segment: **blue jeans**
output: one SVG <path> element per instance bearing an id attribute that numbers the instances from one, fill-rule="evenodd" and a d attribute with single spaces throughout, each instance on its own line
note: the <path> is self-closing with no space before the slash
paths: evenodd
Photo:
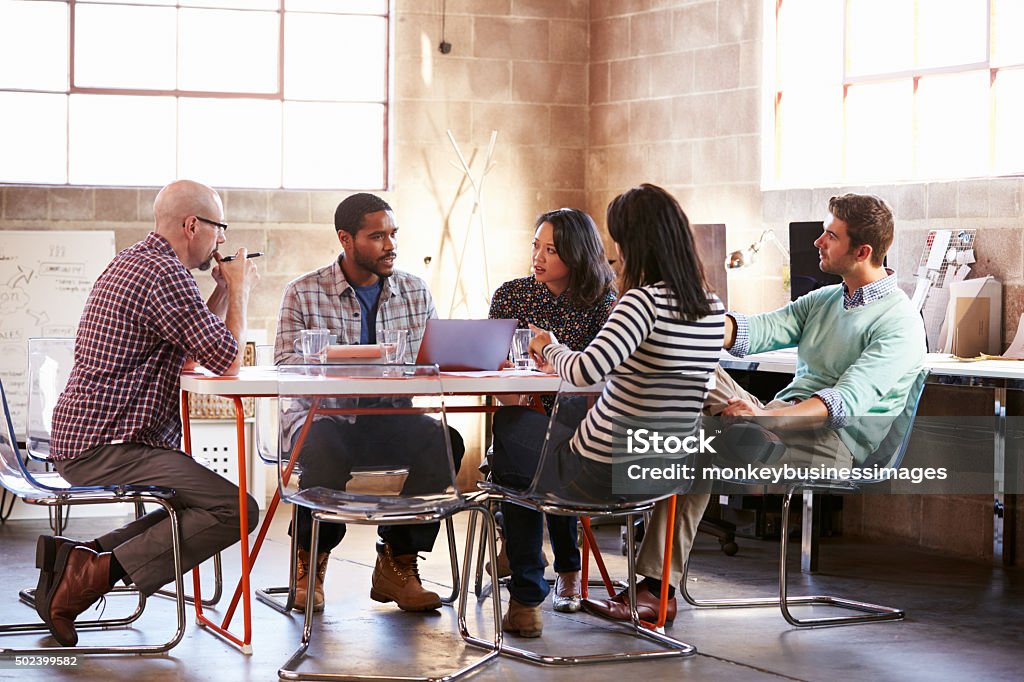
<path id="1" fill-rule="evenodd" d="M 495 482 L 506 487 L 528 489 L 538 469 L 549 419 L 546 415 L 524 407 L 504 407 L 495 414 L 493 425 L 494 440 L 491 473 Z M 512 574 L 509 584 L 509 593 L 520 603 L 533 606 L 543 602 L 549 591 L 542 558 L 543 521 L 541 512 L 506 502 L 502 507 L 506 549 Z M 545 466 L 545 490 L 559 491 L 571 483 L 574 488 L 586 487 L 593 480 L 593 491 L 600 497 L 600 479 L 610 480 L 610 468 L 583 458 L 571 451 L 568 441 L 573 431 L 567 428 L 550 446 L 551 466 Z M 580 570 L 580 558 L 576 543 L 576 516 L 547 515 L 550 535 L 555 552 L 555 571 L 560 572 Z M 566 529 L 571 526 L 571 536 Z"/>

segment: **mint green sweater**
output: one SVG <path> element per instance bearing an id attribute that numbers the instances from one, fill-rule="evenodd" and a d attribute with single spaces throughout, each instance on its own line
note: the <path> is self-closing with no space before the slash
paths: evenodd
<path id="1" fill-rule="evenodd" d="M 905 294 L 898 289 L 881 299 L 860 307 L 844 309 L 842 284 L 814 290 L 776 311 L 749 317 L 750 354 L 797 346 L 798 356 L 795 377 L 776 397 L 783 400 L 805 400 L 821 389 L 833 388 L 841 395 L 849 421 L 839 434 L 858 462 L 863 463 L 885 436 L 891 420 L 871 417 L 895 416 L 903 410 L 909 391 L 923 365 L 926 343 L 922 320 Z"/>

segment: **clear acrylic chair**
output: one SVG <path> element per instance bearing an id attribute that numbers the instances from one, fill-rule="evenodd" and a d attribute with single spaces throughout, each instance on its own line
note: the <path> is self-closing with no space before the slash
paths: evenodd
<path id="1" fill-rule="evenodd" d="M 28 504 L 49 507 L 118 503 L 136 505 L 145 501 L 158 504 L 166 510 L 170 521 L 176 580 L 176 594 L 183 594 L 183 583 L 181 575 L 181 536 L 177 515 L 171 502 L 175 494 L 172 489 L 153 486 L 72 486 L 55 472 L 34 472 L 26 465 L 26 457 L 20 452 L 11 420 L 6 393 L 1 382 L 0 391 L 4 413 L 3 423 L 0 427 L 0 485 Z M 0 647 L 0 656 L 5 657 L 30 654 L 108 654 L 113 653 L 154 654 L 166 652 L 180 641 L 184 633 L 184 600 L 180 598 L 176 600 L 176 629 L 170 638 L 161 644 L 121 646 L 27 647 Z M 109 618 L 103 620 L 75 621 L 78 630 L 103 629 L 128 625 L 141 617 L 146 599 L 140 594 L 134 612 L 125 617 Z M 49 633 L 48 625 L 41 622 L 0 625 L 0 635 L 41 633 Z"/>
<path id="2" fill-rule="evenodd" d="M 492 517 L 486 506 L 458 491 L 446 421 L 442 377 L 435 366 L 353 365 L 279 366 L 279 391 L 278 395 L 280 443 L 278 462 L 278 479 L 282 501 L 308 508 L 312 514 L 311 548 L 318 544 L 322 523 L 369 524 L 417 524 L 444 520 L 461 511 L 471 512 L 470 529 L 467 535 L 466 556 L 472 557 L 475 519 L 479 516 L 491 528 L 490 560 L 496 559 Z M 466 621 L 467 591 L 461 591 L 458 609 L 458 628 L 463 640 L 487 652 L 458 670 L 438 675 L 388 676 L 299 671 L 312 641 L 316 570 L 310 570 L 300 646 L 278 671 L 281 679 L 359 679 L 451 680 L 474 670 L 497 655 L 501 647 L 500 602 L 496 595 L 492 600 L 495 636 L 488 640 L 470 633 Z M 315 421 L 330 419 L 336 426 L 331 457 L 340 467 L 335 487 L 324 485 L 303 488 L 303 447 Z M 453 570 L 457 570 L 458 560 L 451 540 L 448 551 Z M 464 584 L 469 578 L 469 560 L 463 566 L 461 579 Z"/>
<path id="3" fill-rule="evenodd" d="M 68 382 L 74 362 L 75 339 L 70 337 L 33 337 L 28 340 L 28 367 L 29 389 L 26 414 L 26 450 L 30 458 L 40 463 L 34 467 L 49 469 L 50 443 L 52 427 L 52 414 L 58 398 Z M 219 552 L 213 557 L 214 575 L 214 593 L 207 599 L 201 600 L 204 606 L 215 606 L 222 596 L 223 586 L 221 556 Z M 69 508 L 58 504 L 53 507 L 51 515 L 51 527 L 56 535 L 63 535 L 68 523 Z M 20 600 L 27 605 L 35 607 L 35 588 L 26 588 L 19 593 Z M 162 588 L 154 595 L 173 599 L 177 598 L 174 592 Z M 146 513 L 141 500 L 136 506 L 136 516 L 141 517 Z M 210 462 L 198 457 L 195 459 L 209 468 Z M 186 594 L 185 599 L 187 603 L 194 604 L 194 597 Z M 134 588 L 119 586 L 116 592 Z"/>
<path id="4" fill-rule="evenodd" d="M 687 578 L 689 563 L 685 566 L 680 591 L 684 601 L 695 607 L 718 608 L 779 607 L 786 621 L 797 628 L 847 625 L 904 619 L 905 613 L 902 609 L 831 595 L 789 596 L 787 587 L 789 574 L 787 560 L 788 534 L 793 496 L 799 494 L 805 498 L 816 493 L 855 493 L 866 487 L 887 481 L 886 475 L 867 475 L 876 468 L 880 470 L 895 470 L 900 467 L 909 445 L 917 410 L 928 376 L 928 369 L 918 372 L 909 390 L 904 407 L 896 417 L 854 417 L 864 426 L 883 429 L 884 435 L 879 445 L 859 466 L 865 475 L 856 481 L 813 479 L 798 480 L 787 483 L 783 495 L 779 558 L 779 597 L 756 597 L 699 599 L 690 594 Z M 793 614 L 790 606 L 828 606 L 857 612 L 851 615 L 799 618 Z"/>
<path id="5" fill-rule="evenodd" d="M 551 413 L 538 468 L 528 488 L 519 489 L 491 482 L 479 484 L 494 499 L 528 507 L 540 512 L 584 517 L 584 532 L 589 543 L 596 547 L 587 521 L 591 517 L 625 517 L 627 569 L 627 587 L 631 612 L 631 623 L 611 622 L 633 637 L 649 640 L 659 645 L 658 649 L 563 655 L 542 653 L 504 643 L 502 654 L 545 665 L 564 665 L 643 660 L 694 655 L 697 649 L 664 633 L 667 588 L 663 593 L 658 623 L 644 623 L 636 611 L 636 557 L 634 536 L 635 520 L 652 509 L 657 501 L 668 498 L 671 505 L 675 494 L 688 490 L 687 481 L 639 482 L 630 480 L 626 463 L 609 466 L 608 490 L 596 491 L 581 490 L 578 486 L 562 487 L 557 483 L 560 455 L 564 457 L 563 444 L 572 436 L 588 409 L 595 409 L 596 398 L 603 392 L 607 401 L 612 394 L 626 397 L 638 410 L 641 416 L 613 420 L 609 429 L 597 435 L 612 444 L 615 459 L 629 459 L 629 436 L 637 429 L 646 429 L 683 439 L 695 433 L 708 382 L 707 373 L 634 373 L 609 375 L 603 387 L 577 387 L 566 381 L 562 382 Z M 670 466 L 689 462 L 687 457 L 673 453 L 663 457 L 653 456 L 634 460 L 641 466 Z M 666 541 L 666 556 L 671 554 L 671 526 Z M 609 577 L 602 575 L 611 597 L 613 586 Z M 584 583 L 586 587 L 587 556 L 584 552 Z"/>

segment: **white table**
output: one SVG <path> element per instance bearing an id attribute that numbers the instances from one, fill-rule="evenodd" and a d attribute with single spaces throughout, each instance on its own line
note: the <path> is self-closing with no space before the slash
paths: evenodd
<path id="1" fill-rule="evenodd" d="M 418 379 L 414 376 L 379 378 L 329 377 L 285 367 L 243 367 L 237 376 L 221 377 L 204 372 L 186 372 L 181 375 L 183 433 L 186 451 L 192 451 L 187 394 L 216 395 L 231 399 L 235 404 L 239 481 L 241 576 L 223 620 L 217 624 L 204 615 L 200 597 L 198 573 L 193 573 L 197 622 L 237 646 L 243 653 L 251 654 L 251 592 L 249 576 L 280 500 L 279 493 L 275 494 L 269 505 L 262 525 L 250 551 L 247 530 L 247 460 L 242 401 L 242 397 L 276 397 L 282 394 L 310 396 L 343 395 L 415 395 L 436 390 L 433 380 Z M 534 371 L 508 371 L 495 372 L 441 373 L 441 389 L 447 395 L 467 395 L 484 396 L 509 393 L 532 394 L 557 393 L 561 383 L 560 378 Z M 240 600 L 243 607 L 243 632 L 240 636 L 228 630 Z M 450 412 L 486 412 L 497 409 L 489 406 L 454 406 L 446 409 Z"/>

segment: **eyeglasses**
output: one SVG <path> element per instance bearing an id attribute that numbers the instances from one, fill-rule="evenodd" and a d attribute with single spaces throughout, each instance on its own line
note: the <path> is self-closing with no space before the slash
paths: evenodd
<path id="1" fill-rule="evenodd" d="M 228 224 L 208 219 L 197 215 L 196 219 L 200 221 L 218 228 L 222 231 L 226 232 L 228 228 Z"/>

